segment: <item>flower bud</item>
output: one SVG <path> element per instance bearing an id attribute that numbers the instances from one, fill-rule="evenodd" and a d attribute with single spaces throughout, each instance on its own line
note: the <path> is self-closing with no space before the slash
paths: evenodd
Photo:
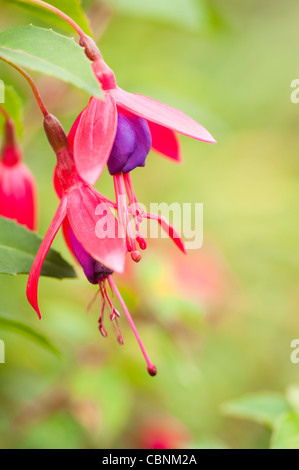
<path id="1" fill-rule="evenodd" d="M 31 230 L 36 230 L 37 212 L 37 192 L 35 180 L 30 171 L 22 161 L 22 154 L 16 142 L 14 123 L 10 120 L 5 123 L 4 142 L 1 154 L 0 169 L 0 215 L 17 221 L 19 224 L 27 226 Z"/>
<path id="2" fill-rule="evenodd" d="M 63 150 L 69 148 L 68 140 L 64 130 L 61 124 L 57 118 L 53 115 L 48 113 L 44 118 L 44 129 L 50 144 L 56 154 L 57 154 Z"/>

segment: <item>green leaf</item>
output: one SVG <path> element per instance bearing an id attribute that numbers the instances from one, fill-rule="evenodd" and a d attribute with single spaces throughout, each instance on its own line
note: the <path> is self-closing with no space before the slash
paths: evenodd
<path id="1" fill-rule="evenodd" d="M 5 102 L 1 105 L 6 109 L 8 113 L 15 123 L 16 129 L 19 136 L 23 133 L 23 110 L 21 98 L 12 86 L 5 85 L 4 92 L 4 96 Z M 0 115 L 0 134 L 3 130 L 4 119 L 2 115 Z"/>
<path id="2" fill-rule="evenodd" d="M 19 321 L 19 319 L 13 317 L 6 314 L 0 313 L 0 329 L 5 330 L 14 331 L 23 335 L 29 338 L 58 356 L 60 354 L 57 348 L 52 344 L 48 338 L 41 333 L 37 331 L 27 324 Z"/>
<path id="3" fill-rule="evenodd" d="M 0 0 L 3 2 L 8 4 L 12 6 L 17 6 L 22 8 L 29 12 L 30 14 L 34 15 L 43 21 L 59 27 L 67 31 L 74 33 L 74 29 L 64 20 L 55 14 L 47 10 L 42 7 L 32 4 L 27 0 Z M 60 10 L 72 18 L 83 30 L 86 34 L 91 35 L 91 31 L 88 24 L 88 21 L 85 15 L 80 0 L 52 0 L 47 2 Z"/>
<path id="4" fill-rule="evenodd" d="M 273 433 L 271 440 L 271 449 L 299 449 L 299 418 L 295 414 L 291 413 L 281 418 L 276 424 Z"/>
<path id="5" fill-rule="evenodd" d="M 269 393 L 263 392 L 265 393 L 253 394 L 247 395 L 237 400 L 226 403 L 222 406 L 222 410 L 226 415 L 238 418 L 250 420 L 259 423 L 268 427 L 273 428 L 276 420 L 286 413 L 290 411 L 290 407 L 285 398 L 281 394 L 269 392 Z"/>
<path id="6" fill-rule="evenodd" d="M 19 225 L 15 222 L 2 217 L 0 217 L 0 274 L 8 274 L 12 275 L 23 274 L 28 274 L 30 271 L 37 252 L 41 243 L 42 239 L 39 235 L 28 230 L 24 227 Z M 74 270 L 55 250 L 50 249 L 43 266 L 41 274 L 47 276 L 61 279 L 66 278 L 72 278 L 76 277 Z"/>
<path id="7" fill-rule="evenodd" d="M 12 28 L 0 33 L 0 56 L 5 58 L 23 67 L 51 76 L 58 78 L 83 90 L 89 94 L 101 98 L 102 94 L 100 85 L 92 71 L 91 63 L 85 55 L 83 49 L 70 38 L 57 33 L 52 30 L 36 27 L 31 25 Z"/>

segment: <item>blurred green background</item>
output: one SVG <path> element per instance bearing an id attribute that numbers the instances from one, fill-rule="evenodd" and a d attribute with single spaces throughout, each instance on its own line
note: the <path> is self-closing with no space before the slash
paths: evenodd
<path id="1" fill-rule="evenodd" d="M 299 106 L 290 102 L 291 81 L 299 77 L 299 6 L 296 0 L 239 1 L 235 0 L 169 0 L 146 2 L 131 0 L 116 0 L 112 2 L 89 1 L 83 2 L 103 55 L 116 74 L 119 85 L 129 91 L 146 94 L 185 111 L 205 126 L 219 142 L 215 146 L 181 137 L 185 165 L 177 166 L 155 154 L 150 155 L 145 169 L 137 169 L 132 176 L 138 199 L 147 205 L 151 202 L 202 202 L 204 206 L 204 245 L 200 250 L 181 255 L 169 240 L 152 241 L 140 265 L 129 265 L 125 276 L 116 279 L 158 371 L 157 378 L 148 377 L 136 342 L 125 320 L 120 321 L 126 345 L 121 348 L 111 333 L 105 341 L 97 332 L 98 303 L 87 316 L 86 308 L 95 292 L 78 269 L 79 280 L 60 281 L 43 278 L 40 283 L 40 303 L 44 318 L 40 323 L 25 299 L 26 277 L 0 277 L 1 311 L 44 334 L 61 353 L 57 355 L 17 330 L 0 329 L 0 337 L 6 344 L 6 364 L 0 364 L 0 448 L 176 448 L 238 448 L 299 447 L 298 394 L 299 366 L 291 363 L 291 340 L 299 337 L 298 292 L 298 225 L 299 139 Z M 25 82 L 6 66 L 0 65 L 1 78 L 18 89 L 25 104 L 25 130 L 22 140 L 26 161 L 37 177 L 40 196 L 40 234 L 45 233 L 57 205 L 51 181 L 55 159 L 42 131 L 40 116 Z M 57 80 L 34 75 L 45 101 L 68 129 L 88 99 L 87 95 Z M 1 5 L 0 30 L 20 24 L 46 25 L 20 10 Z M 108 196 L 113 196 L 112 180 L 106 172 L 97 187 Z M 71 262 L 60 234 L 53 245 Z"/>

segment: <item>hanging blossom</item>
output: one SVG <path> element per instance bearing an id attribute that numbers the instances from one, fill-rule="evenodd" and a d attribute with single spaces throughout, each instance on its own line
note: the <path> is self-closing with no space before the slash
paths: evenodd
<path id="1" fill-rule="evenodd" d="M 176 244 L 181 251 L 185 253 L 184 245 L 178 233 L 166 218 L 158 215 L 147 213 L 140 207 L 133 188 L 130 172 L 136 168 L 145 166 L 147 156 L 152 149 L 176 162 L 181 162 L 181 152 L 179 143 L 176 133 L 180 133 L 202 141 L 214 143 L 214 139 L 205 128 L 183 113 L 169 106 L 142 95 L 128 93 L 117 86 L 113 71 L 106 65 L 97 47 L 90 38 L 84 36 L 80 43 L 85 49 L 86 54 L 92 61 L 93 70 L 101 85 L 104 92 L 104 102 L 92 96 L 88 105 L 78 117 L 75 122 L 69 136 L 70 145 L 74 150 L 76 166 L 81 177 L 90 184 L 95 184 L 107 163 L 109 173 L 113 176 L 119 223 L 126 240 L 127 249 L 131 254 L 132 259 L 137 262 L 142 258 L 138 248 L 142 250 L 146 249 L 146 242 L 141 234 L 140 225 L 144 219 L 156 220 Z"/>
<path id="2" fill-rule="evenodd" d="M 74 141 L 74 148 L 81 151 L 77 153 L 76 165 L 81 176 L 93 185 L 97 181 L 110 156 L 117 132 L 125 131 L 128 125 L 132 127 L 139 140 L 143 142 L 144 152 L 147 156 L 150 148 L 171 159 L 176 162 L 181 162 L 181 151 L 176 132 L 204 142 L 215 143 L 215 140 L 206 129 L 184 113 L 172 107 L 140 94 L 131 94 L 118 87 L 113 71 L 108 67 L 94 41 L 86 35 L 81 37 L 80 44 L 85 50 L 87 57 L 91 60 L 94 73 L 101 85 L 104 95 L 104 102 L 93 96 L 87 107 L 78 118 L 76 124 L 77 129 Z M 110 162 L 110 167 L 113 173 L 120 171 L 129 172 L 137 166 L 143 166 L 145 159 L 139 153 L 139 157 L 127 148 L 127 162 L 119 168 Z M 123 122 L 127 120 L 127 126 Z"/>
<path id="3" fill-rule="evenodd" d="M 146 214 L 140 209 L 134 193 L 129 173 L 138 166 L 144 166 L 150 148 L 176 162 L 181 162 L 181 154 L 179 142 L 175 133 L 182 134 L 204 142 L 215 143 L 216 141 L 206 129 L 184 113 L 172 107 L 140 94 L 131 94 L 118 87 L 113 71 L 107 65 L 93 39 L 86 35 L 77 23 L 70 17 L 54 6 L 40 0 L 30 0 L 31 3 L 46 9 L 57 15 L 69 24 L 80 37 L 80 44 L 84 49 L 86 55 L 92 63 L 93 71 L 101 85 L 104 95 L 104 102 L 93 96 L 88 105 L 78 117 L 72 130 L 73 148 L 76 166 L 80 175 L 87 183 L 94 185 L 99 178 L 107 162 L 110 173 L 113 174 L 119 221 L 127 240 L 127 248 L 131 253 L 133 260 L 138 261 L 142 258 L 136 247 L 136 241 L 142 250 L 146 248 L 146 241 L 140 236 L 139 223 L 145 218 L 156 219 L 173 239 L 180 249 L 184 251 L 183 243 L 174 228 L 163 218 L 150 214 Z M 129 214 L 133 215 L 135 224 L 135 236 L 130 228 L 129 219 Z M 127 197 L 129 202 L 129 208 L 127 202 Z"/>
<path id="4" fill-rule="evenodd" d="M 22 153 L 17 143 L 14 123 L 5 112 L 4 108 L 1 107 L 1 111 L 5 118 L 4 131 L 4 139 L 0 159 L 0 215 L 10 219 L 16 220 L 19 224 L 24 225 L 30 230 L 36 230 L 37 226 L 37 190 L 35 180 L 29 169 L 23 162 Z"/>
<path id="5" fill-rule="evenodd" d="M 156 375 L 157 370 L 150 360 L 129 312 L 113 279 L 112 275 L 114 271 L 123 272 L 126 252 L 124 241 L 118 234 L 118 222 L 110 210 L 116 207 L 113 202 L 103 196 L 82 180 L 78 174 L 74 164 L 74 158 L 65 134 L 60 124 L 54 116 L 46 114 L 44 121 L 45 131 L 57 157 L 57 164 L 54 181 L 56 191 L 60 199 L 60 204 L 37 255 L 28 279 L 27 296 L 30 303 L 41 318 L 37 295 L 39 278 L 43 262 L 50 247 L 58 231 L 62 225 L 66 241 L 72 253 L 83 269 L 88 281 L 92 284 L 98 285 L 102 298 L 101 314 L 99 320 L 99 331 L 105 338 L 107 334 L 104 324 L 104 318 L 105 310 L 109 309 L 109 316 L 120 345 L 124 343 L 118 320 L 120 315 L 114 305 L 113 296 L 117 298 L 127 318 L 139 344 L 147 364 L 147 370 L 151 376 Z M 98 222 L 95 214 L 99 214 L 98 208 L 99 204 L 105 213 L 100 227 L 114 228 L 109 235 L 103 238 L 97 229 Z M 110 295 L 107 286 L 110 290 Z"/>
<path id="6" fill-rule="evenodd" d="M 124 241 L 118 234 L 118 226 L 117 221 L 111 210 L 113 203 L 107 199 L 84 181 L 78 174 L 74 162 L 74 158 L 62 126 L 54 116 L 48 113 L 44 118 L 44 127 L 48 138 L 57 156 L 57 176 L 61 189 L 61 201 L 50 226 L 43 240 L 32 267 L 27 284 L 27 298 L 41 319 L 37 295 L 39 278 L 43 262 L 57 233 L 65 220 L 67 218 L 76 237 L 93 259 L 102 264 L 112 271 L 123 272 L 126 252 Z M 101 233 L 101 228 L 105 228 L 105 233 Z M 101 207 L 101 213 L 97 210 Z"/>
<path id="7" fill-rule="evenodd" d="M 34 82 L 27 72 L 12 62 L 4 60 L 25 77 L 31 87 L 39 107 L 44 117 L 44 128 L 49 141 L 57 157 L 57 165 L 55 171 L 55 187 L 60 199 L 60 203 L 50 226 L 39 249 L 28 278 L 27 289 L 27 298 L 41 319 L 38 301 L 38 286 L 42 265 L 56 235 L 62 225 L 67 243 L 76 259 L 82 266 L 88 280 L 93 284 L 98 284 L 102 297 L 102 306 L 99 327 L 100 331 L 103 336 L 107 335 L 104 325 L 104 314 L 107 301 L 111 310 L 110 319 L 117 335 L 119 342 L 123 345 L 123 339 L 118 323 L 119 313 L 113 305 L 113 295 L 115 294 L 125 313 L 143 353 L 147 363 L 148 371 L 151 376 L 156 375 L 156 368 L 150 361 L 133 321 L 112 277 L 113 271 L 123 272 L 126 250 L 124 241 L 119 235 L 119 223 L 110 210 L 116 208 L 116 204 L 99 193 L 80 177 L 75 166 L 73 153 L 61 124 L 53 115 L 49 114 Z M 10 120 L 6 111 L 0 107 L 5 119 Z M 107 282 L 110 288 L 111 294 L 108 293 Z M 12 139 L 7 139 L 7 144 L 11 143 Z M 99 215 L 99 221 L 95 217 Z M 7 154 L 11 155 L 10 149 Z"/>
<path id="8" fill-rule="evenodd" d="M 147 213 L 141 208 L 135 195 L 130 175 L 130 171 L 139 166 L 144 166 L 146 158 L 150 150 L 152 141 L 147 122 L 144 120 L 132 115 L 125 116 L 118 114 L 117 130 L 114 142 L 107 164 L 110 174 L 113 175 L 116 200 L 116 205 L 120 227 L 123 236 L 126 240 L 127 249 L 131 254 L 132 259 L 137 262 L 141 260 L 141 255 L 137 247 L 138 243 L 140 250 L 145 250 L 147 245 L 145 240 L 141 234 L 140 225 L 144 218 L 149 219 L 156 220 L 160 225 L 173 240 L 180 250 L 185 253 L 184 245 L 178 233 L 165 217 L 158 215 Z M 82 116 L 82 112 L 75 122 L 68 137 L 69 142 L 72 149 L 76 149 L 75 143 L 81 122 Z M 89 139 L 92 138 L 93 128 L 91 121 L 87 120 L 84 125 L 84 138 L 88 146 Z M 101 102 L 100 106 L 102 110 L 105 105 Z"/>

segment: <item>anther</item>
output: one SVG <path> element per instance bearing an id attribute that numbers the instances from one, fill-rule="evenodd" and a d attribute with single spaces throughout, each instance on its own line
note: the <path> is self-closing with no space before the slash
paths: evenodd
<path id="1" fill-rule="evenodd" d="M 145 240 L 142 237 L 138 236 L 137 235 L 136 240 L 139 245 L 141 250 L 145 250 L 147 248 L 147 244 Z"/>
<path id="2" fill-rule="evenodd" d="M 99 326 L 99 330 L 102 336 L 105 338 L 108 336 L 107 332 L 104 327 L 104 326 L 100 324 Z"/>
<path id="3" fill-rule="evenodd" d="M 139 251 L 135 250 L 137 251 L 132 251 L 131 253 L 131 257 L 133 261 L 137 263 L 140 262 L 140 261 L 142 257 Z"/>
<path id="4" fill-rule="evenodd" d="M 153 365 L 149 367 L 148 366 L 147 370 L 149 374 L 149 375 L 153 377 L 157 375 L 157 370 L 156 366 Z"/>

